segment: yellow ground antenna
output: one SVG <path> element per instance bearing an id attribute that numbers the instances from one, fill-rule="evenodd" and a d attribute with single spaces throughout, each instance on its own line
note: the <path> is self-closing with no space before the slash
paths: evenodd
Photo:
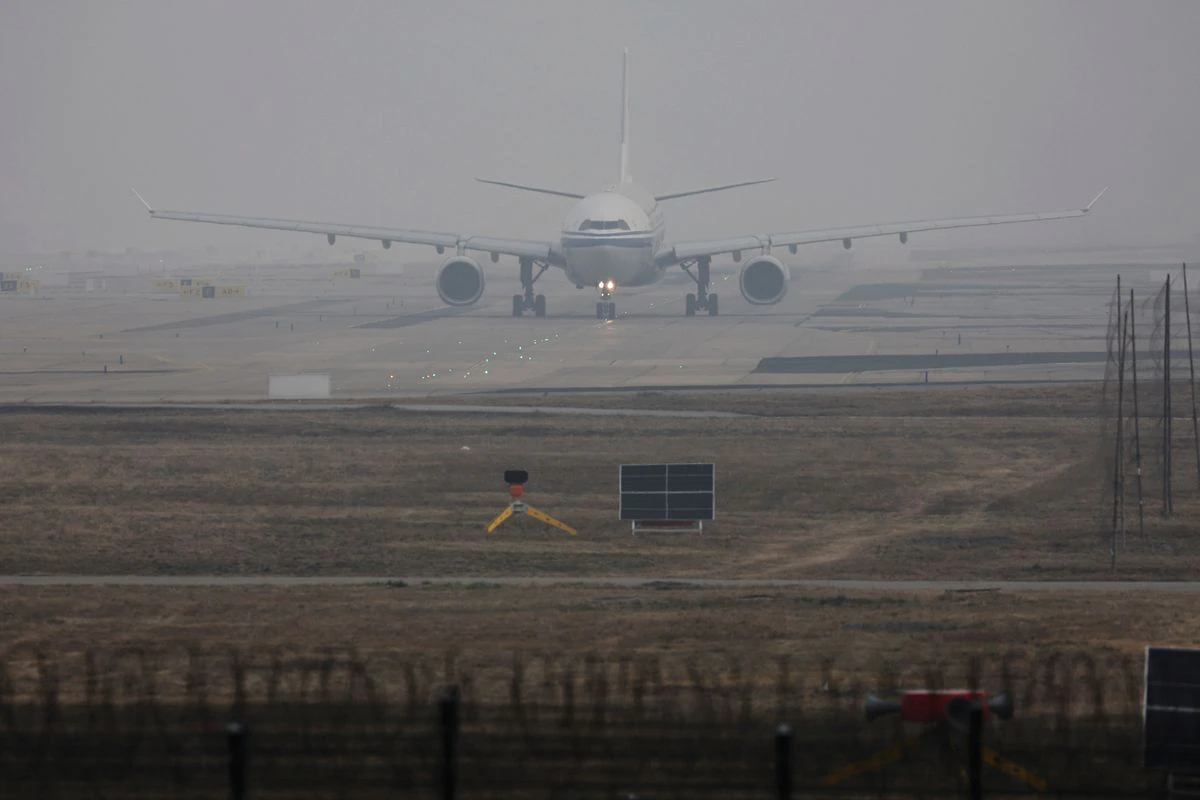
<path id="1" fill-rule="evenodd" d="M 524 485 L 528 480 L 528 472 L 524 470 L 506 470 L 503 477 L 509 488 L 509 494 L 512 500 L 508 507 L 503 511 L 485 527 L 488 534 L 492 533 L 511 517 L 518 517 L 527 515 L 539 521 L 561 530 L 573 536 L 577 534 L 576 529 L 533 507 L 522 500 Z"/>

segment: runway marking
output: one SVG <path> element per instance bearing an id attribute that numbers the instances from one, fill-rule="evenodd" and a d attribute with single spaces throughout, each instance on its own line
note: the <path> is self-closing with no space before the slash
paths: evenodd
<path id="1" fill-rule="evenodd" d="M 753 372 L 781 374 L 808 374 L 885 371 L 901 371 L 954 368 L 983 368 L 987 367 L 1104 364 L 1108 358 L 1107 352 L 1019 352 L 983 353 L 864 355 L 776 357 L 762 358 Z"/>
<path id="2" fill-rule="evenodd" d="M 313 310 L 321 306 L 339 304 L 346 301 L 342 298 L 335 300 L 327 299 L 313 300 L 300 303 L 201 317 L 172 322 L 139 327 L 123 330 L 122 333 L 165 331 L 209 326 L 258 318 L 268 316 Z"/>
<path id="3" fill-rule="evenodd" d="M 453 317 L 480 309 L 472 306 L 460 306 L 456 307 L 431 309 L 406 315 L 398 316 L 352 326 L 352 329 L 395 329 L 408 327 L 440 319 Z"/>

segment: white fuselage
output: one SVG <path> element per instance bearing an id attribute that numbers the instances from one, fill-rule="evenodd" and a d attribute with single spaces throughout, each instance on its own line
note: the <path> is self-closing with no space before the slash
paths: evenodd
<path id="1" fill-rule="evenodd" d="M 662 213 L 653 197 L 635 184 L 628 183 L 581 199 L 565 216 L 561 237 L 561 247 L 566 261 L 565 272 L 577 285 L 596 287 L 611 280 L 617 287 L 646 285 L 657 281 L 663 272 L 653 259 L 664 239 L 665 223 Z"/>

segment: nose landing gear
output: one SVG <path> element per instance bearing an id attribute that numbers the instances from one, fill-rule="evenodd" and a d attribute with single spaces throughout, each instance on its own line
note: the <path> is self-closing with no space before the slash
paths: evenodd
<path id="1" fill-rule="evenodd" d="M 549 267 L 546 263 L 538 262 L 539 270 L 536 275 L 533 273 L 534 259 L 528 258 L 520 258 L 520 280 L 524 290 L 523 294 L 514 294 L 512 298 L 512 317 L 522 317 L 525 311 L 533 311 L 536 317 L 542 318 L 546 316 L 546 300 L 543 294 L 534 294 L 534 284 Z"/>
<path id="2" fill-rule="evenodd" d="M 719 297 L 714 293 L 709 293 L 710 279 L 710 258 L 702 257 L 695 262 L 696 270 L 694 275 L 688 264 L 681 264 L 683 268 L 696 283 L 698 291 L 695 295 L 690 293 L 685 297 L 685 315 L 689 317 L 695 316 L 698 311 L 707 311 L 708 316 L 714 317 L 719 315 Z"/>
<path id="3" fill-rule="evenodd" d="M 615 320 L 616 316 L 615 305 L 611 298 L 615 287 L 614 280 L 599 281 L 598 286 L 601 300 L 596 303 L 596 313 L 597 319 L 604 320 Z"/>

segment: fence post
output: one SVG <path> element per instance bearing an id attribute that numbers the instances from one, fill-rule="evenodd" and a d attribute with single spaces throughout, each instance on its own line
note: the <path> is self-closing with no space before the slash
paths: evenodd
<path id="1" fill-rule="evenodd" d="M 229 776 L 231 796 L 232 800 L 245 800 L 246 776 L 247 746 L 246 740 L 247 733 L 245 728 L 242 724 L 234 722 L 227 726 L 227 737 L 229 753 Z"/>
<path id="2" fill-rule="evenodd" d="M 442 800 L 455 800 L 456 793 L 457 759 L 457 743 L 459 732 L 459 692 L 457 686 L 450 686 L 439 700 L 442 741 Z"/>
<path id="3" fill-rule="evenodd" d="M 790 800 L 792 789 L 792 768 L 791 759 L 793 732 L 789 725 L 782 723 L 776 728 L 775 739 L 775 764 L 777 796 L 778 800 Z"/>
<path id="4" fill-rule="evenodd" d="M 976 705 L 970 709 L 969 720 L 968 745 L 968 772 L 970 796 L 971 800 L 982 800 L 982 739 L 984 712 L 980 706 Z"/>

